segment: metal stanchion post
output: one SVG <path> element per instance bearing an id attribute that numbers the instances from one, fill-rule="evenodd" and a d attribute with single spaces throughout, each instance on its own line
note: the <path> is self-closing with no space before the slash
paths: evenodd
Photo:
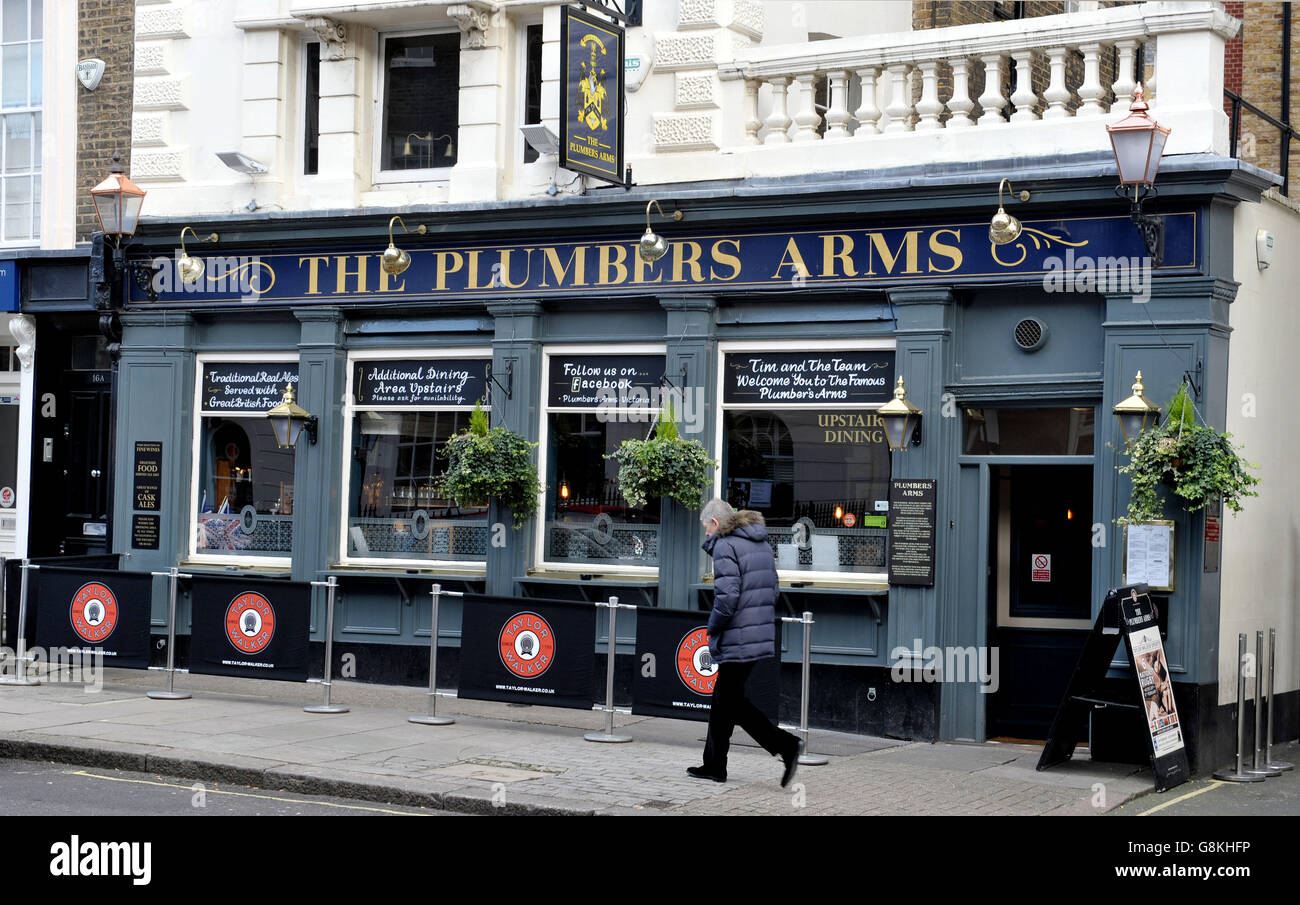
<path id="1" fill-rule="evenodd" d="M 38 565 L 31 564 L 25 557 L 22 561 L 18 623 L 16 627 L 17 648 L 16 673 L 14 677 L 0 676 L 0 684 L 14 686 L 36 686 L 41 684 L 38 678 L 26 676 L 25 666 L 29 659 L 26 650 L 25 629 L 30 569 L 39 569 Z"/>
<path id="2" fill-rule="evenodd" d="M 1255 672 L 1253 753 L 1251 766 L 1246 773 L 1268 777 L 1281 775 L 1281 770 L 1268 768 L 1263 761 L 1263 717 L 1262 698 L 1263 676 L 1264 632 L 1260 629 L 1256 635 Z"/>
<path id="3" fill-rule="evenodd" d="M 166 671 L 167 679 L 166 691 L 148 691 L 147 697 L 157 700 L 184 700 L 193 697 L 187 692 L 178 692 L 174 690 L 175 660 L 175 632 L 178 586 L 179 578 L 192 578 L 190 574 L 180 573 L 177 567 L 173 566 L 166 572 L 151 572 L 153 576 L 167 577 L 169 581 L 169 610 Z"/>
<path id="4" fill-rule="evenodd" d="M 440 596 L 445 595 L 463 597 L 463 592 L 443 591 L 439 583 L 433 583 L 430 590 L 431 604 L 431 628 L 428 705 L 428 714 L 424 716 L 412 716 L 408 718 L 409 722 L 426 725 L 449 725 L 455 722 L 454 718 L 436 715 L 436 702 L 438 694 L 436 687 L 436 676 Z"/>
<path id="5" fill-rule="evenodd" d="M 1289 762 L 1273 760 L 1271 751 L 1273 742 L 1274 730 L 1275 663 L 1276 631 L 1270 627 L 1269 634 L 1268 700 L 1267 709 L 1268 728 L 1266 737 L 1265 764 L 1268 768 L 1284 772 L 1292 770 L 1295 766 Z"/>
<path id="6" fill-rule="evenodd" d="M 605 606 L 609 609 L 606 685 L 606 695 L 603 710 L 605 714 L 605 728 L 603 732 L 591 732 L 584 735 L 585 739 L 592 742 L 615 743 L 624 743 L 632 741 L 631 736 L 614 734 L 614 717 L 615 709 L 613 701 L 616 648 L 616 638 L 617 612 L 619 608 L 636 609 L 633 605 L 619 604 L 617 596 L 610 596 L 608 603 L 596 602 L 595 606 Z"/>
<path id="7" fill-rule="evenodd" d="M 805 610 L 800 617 L 781 617 L 781 622 L 802 625 L 801 681 L 800 722 L 796 730 L 804 742 L 804 753 L 800 754 L 798 761 L 799 765 L 816 766 L 829 764 L 826 756 L 810 754 L 810 733 L 808 725 L 808 715 L 810 695 L 810 673 L 811 627 L 814 623 L 813 614 Z"/>
<path id="8" fill-rule="evenodd" d="M 1247 637 L 1242 632 L 1239 636 L 1238 663 L 1238 693 L 1236 717 L 1238 727 L 1237 740 L 1237 749 L 1235 761 L 1235 770 L 1224 769 L 1213 773 L 1215 779 L 1232 782 L 1262 782 L 1266 778 L 1261 775 L 1253 775 L 1243 771 L 1244 727 L 1244 717 L 1243 710 L 1246 691 L 1244 665 L 1246 655 Z"/>
<path id="9" fill-rule="evenodd" d="M 324 700 L 322 704 L 305 706 L 304 711 L 310 713 L 336 714 L 349 712 L 348 707 L 331 703 L 332 648 L 335 596 L 337 585 L 336 577 L 331 575 L 326 582 L 312 581 L 311 586 L 327 588 L 327 596 L 325 626 L 325 662 L 321 683 L 324 688 Z"/>

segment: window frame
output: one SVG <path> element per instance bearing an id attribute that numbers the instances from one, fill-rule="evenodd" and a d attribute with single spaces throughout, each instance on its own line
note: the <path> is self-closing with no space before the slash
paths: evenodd
<path id="1" fill-rule="evenodd" d="M 519 127 L 530 125 L 528 118 L 528 58 L 529 54 L 528 35 L 530 28 L 541 28 L 542 50 L 542 60 L 539 64 L 538 76 L 544 94 L 545 82 L 544 62 L 545 56 L 545 31 L 543 19 L 538 15 L 516 19 L 516 38 L 518 45 L 516 57 L 516 65 L 518 97 L 516 108 L 518 120 L 517 126 L 514 130 L 512 157 L 516 167 L 529 167 L 541 161 L 543 156 L 539 153 L 535 160 L 529 161 L 525 159 L 529 146 Z M 538 122 L 542 122 L 540 108 Z"/>
<path id="2" fill-rule="evenodd" d="M 725 416 L 727 411 L 767 411 L 787 409 L 823 410 L 829 408 L 859 411 L 877 411 L 884 403 L 724 403 L 725 360 L 728 353 L 788 351 L 815 353 L 821 350 L 847 350 L 895 351 L 895 369 L 898 370 L 897 343 L 891 336 L 882 338 L 786 340 L 733 340 L 718 342 L 714 396 L 716 404 L 713 457 L 720 465 L 715 470 L 713 497 L 723 497 L 723 466 Z M 778 569 L 778 581 L 783 582 L 805 581 L 873 586 L 877 587 L 888 582 L 887 564 L 883 572 L 838 572 Z M 890 455 L 890 479 L 893 475 L 891 450 Z M 706 576 L 712 574 L 711 564 L 705 571 Z"/>
<path id="3" fill-rule="evenodd" d="M 25 68 L 26 84 L 26 104 L 9 107 L 0 106 L 0 249 L 38 247 L 42 239 L 42 218 L 36 211 L 42 204 L 42 194 L 45 173 L 43 169 L 44 119 L 44 68 L 46 47 L 44 21 L 44 5 L 42 3 L 41 38 L 32 38 L 33 17 L 31 0 L 25 0 L 27 20 L 27 37 L 25 41 L 4 42 L 0 37 L 0 43 L 9 46 L 25 45 L 28 50 L 27 64 Z M 9 116 L 30 115 L 32 124 L 30 163 L 26 171 L 6 174 L 2 168 L 7 150 L 7 131 L 4 122 Z M 9 238 L 5 236 L 7 216 L 9 178 L 27 178 L 31 187 L 28 218 L 31 235 L 27 237 Z M 42 61 L 41 76 L 41 103 L 32 105 L 32 47 L 40 44 Z M 41 120 L 40 129 L 41 141 L 36 140 L 36 121 Z"/>
<path id="4" fill-rule="evenodd" d="M 599 344 L 581 344 L 556 344 L 543 346 L 539 397 L 538 472 L 542 477 L 547 474 L 550 432 L 549 418 L 552 413 L 592 413 L 594 409 L 568 406 L 552 407 L 548 403 L 551 357 L 567 355 L 663 355 L 667 359 L 667 343 L 633 343 Z M 660 566 L 636 566 L 619 564 L 555 562 L 545 560 L 546 501 L 549 488 L 543 483 L 539 498 L 534 530 L 533 570 L 552 573 L 586 573 L 635 577 L 658 576 Z M 616 414 L 653 412 L 658 413 L 660 409 L 611 408 L 606 410 Z"/>
<path id="5" fill-rule="evenodd" d="M 195 564 L 234 565 L 250 569 L 288 570 L 292 568 L 292 553 L 288 556 L 237 555 L 228 553 L 213 554 L 200 552 L 197 547 L 197 535 L 200 475 L 200 463 L 203 420 L 208 417 L 231 417 L 204 414 L 202 403 L 204 365 L 214 362 L 291 363 L 298 366 L 300 386 L 302 370 L 300 354 L 284 352 L 255 352 L 227 353 L 200 353 L 195 356 L 193 424 L 190 465 L 191 469 L 191 487 L 187 533 L 186 561 Z M 295 448 L 294 456 L 295 486 L 298 461 Z M 235 414 L 234 418 L 252 418 L 255 416 Z"/>
<path id="6" fill-rule="evenodd" d="M 306 173 L 307 113 L 307 81 L 308 49 L 311 44 L 321 45 L 321 51 L 326 50 L 322 42 L 312 35 L 305 35 L 300 38 L 298 45 L 297 109 L 292 125 L 295 136 L 294 145 L 295 179 L 312 181 L 320 177 L 320 161 L 318 156 L 316 173 Z M 318 98 L 317 123 L 318 150 L 319 146 L 319 96 Z M 323 51 L 320 56 L 321 66 L 327 61 Z"/>
<path id="7" fill-rule="evenodd" d="M 355 557 L 348 554 L 348 523 L 350 515 L 350 451 L 352 447 L 354 420 L 359 413 L 365 411 L 414 412 L 449 412 L 472 411 L 473 406 L 427 405 L 357 405 L 354 392 L 355 363 L 366 361 L 381 361 L 426 358 L 431 360 L 481 358 L 491 362 L 493 355 L 492 348 L 478 346 L 462 348 L 442 346 L 413 348 L 350 351 L 347 357 L 347 378 L 342 416 L 343 420 L 343 442 L 340 466 L 341 484 L 345 494 L 341 499 L 337 565 L 341 567 L 375 569 L 391 569 L 403 572 L 412 569 L 465 572 L 486 575 L 486 557 L 481 561 Z"/>
<path id="8" fill-rule="evenodd" d="M 377 35 L 375 71 L 375 95 L 372 112 L 372 184 L 378 187 L 397 184 L 420 183 L 446 185 L 450 184 L 451 172 L 460 162 L 458 153 L 457 164 L 447 167 L 400 170 L 386 170 L 382 168 L 383 131 L 386 87 L 385 70 L 386 42 L 391 38 L 402 38 L 434 35 L 459 34 L 459 28 L 453 25 L 448 27 L 434 28 L 402 29 L 382 32 Z M 458 151 L 461 146 L 459 115 L 453 137 Z M 458 56 L 457 81 L 457 95 L 460 91 L 459 55 Z"/>

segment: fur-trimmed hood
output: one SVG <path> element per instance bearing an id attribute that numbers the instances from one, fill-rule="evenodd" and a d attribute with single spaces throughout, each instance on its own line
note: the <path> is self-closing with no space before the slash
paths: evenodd
<path id="1" fill-rule="evenodd" d="M 723 537 L 733 533 L 742 533 L 747 535 L 751 532 L 741 532 L 740 529 L 755 526 L 762 528 L 764 537 L 766 533 L 765 521 L 761 513 L 751 510 L 738 510 L 729 517 L 719 521 L 719 527 L 714 535 L 718 537 Z"/>

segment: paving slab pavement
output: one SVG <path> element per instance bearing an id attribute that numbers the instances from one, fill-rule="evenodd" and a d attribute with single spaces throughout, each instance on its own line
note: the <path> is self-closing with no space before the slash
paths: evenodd
<path id="1" fill-rule="evenodd" d="M 1139 766 L 1092 763 L 1083 758 L 1041 774 L 1034 769 L 1040 749 L 1030 745 L 918 743 L 813 730 L 810 748 L 829 757 L 827 766 L 802 766 L 789 790 L 778 786 L 782 767 L 737 729 L 725 785 L 693 779 L 684 770 L 700 762 L 705 724 L 618 714 L 614 726 L 635 740 L 629 744 L 591 744 L 582 733 L 603 728 L 603 713 L 441 698 L 438 712 L 456 718 L 452 726 L 410 724 L 406 717 L 425 712 L 427 696 L 419 689 L 335 681 L 332 700 L 352 708 L 347 714 L 307 714 L 300 708 L 321 701 L 319 685 L 181 675 L 176 686 L 194 694 L 188 701 L 154 701 L 144 693 L 163 684 L 160 673 L 108 669 L 103 689 L 91 695 L 79 685 L 51 681 L 36 687 L 0 687 L 0 756 L 113 767 L 295 791 L 489 814 L 783 814 L 794 815 L 1100 814 L 1153 790 L 1149 771 Z"/>

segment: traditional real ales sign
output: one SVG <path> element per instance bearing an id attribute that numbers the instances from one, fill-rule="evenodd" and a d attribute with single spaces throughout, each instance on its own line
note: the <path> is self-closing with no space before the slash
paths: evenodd
<path id="1" fill-rule="evenodd" d="M 281 403 L 286 386 L 298 384 L 298 362 L 213 362 L 203 363 L 201 378 L 202 396 L 200 402 L 203 413 L 263 413 Z"/>
<path id="2" fill-rule="evenodd" d="M 559 165 L 566 169 L 616 183 L 623 183 L 623 126 L 624 30 L 580 9 L 567 6 L 561 8 L 561 128 Z"/>

